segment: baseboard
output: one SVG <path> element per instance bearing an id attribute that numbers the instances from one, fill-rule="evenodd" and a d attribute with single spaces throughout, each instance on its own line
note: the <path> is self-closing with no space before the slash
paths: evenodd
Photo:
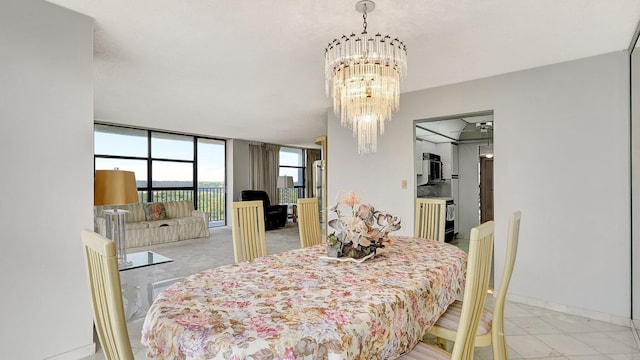
<path id="1" fill-rule="evenodd" d="M 96 350 L 96 343 L 92 343 L 82 347 L 60 354 L 44 359 L 47 360 L 78 360 L 95 354 Z"/>
<path id="2" fill-rule="evenodd" d="M 630 321 L 630 325 L 633 335 L 635 342 L 637 347 L 640 348 L 640 337 L 637 330 L 638 326 L 637 321 L 634 321 L 632 318 Z"/>
<path id="3" fill-rule="evenodd" d="M 625 317 L 597 311 L 566 305 L 553 303 L 549 301 L 531 298 L 523 296 L 509 294 L 506 298 L 510 301 L 538 307 L 546 309 L 596 320 L 622 326 L 630 327 L 629 318 Z"/>

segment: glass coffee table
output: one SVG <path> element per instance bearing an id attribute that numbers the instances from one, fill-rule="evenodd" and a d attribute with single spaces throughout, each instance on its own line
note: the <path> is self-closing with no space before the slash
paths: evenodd
<path id="1" fill-rule="evenodd" d="M 119 271 L 125 271 L 139 268 L 161 264 L 166 263 L 173 262 L 173 260 L 165 256 L 159 254 L 148 250 L 139 252 L 129 253 L 126 255 L 127 263 L 123 267 L 119 268 Z"/>
<path id="2" fill-rule="evenodd" d="M 152 286 L 156 281 L 156 272 L 152 267 L 156 265 L 174 262 L 172 259 L 149 250 L 137 252 L 127 253 L 126 257 L 127 263 L 123 266 L 119 268 L 120 274 L 125 315 L 127 320 L 145 316 L 147 311 L 154 299 Z"/>

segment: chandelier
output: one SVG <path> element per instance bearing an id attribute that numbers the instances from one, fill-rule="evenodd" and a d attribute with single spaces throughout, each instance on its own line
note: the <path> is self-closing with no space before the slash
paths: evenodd
<path id="1" fill-rule="evenodd" d="M 389 35 L 383 36 L 379 33 L 370 37 L 367 32 L 367 14 L 375 9 L 375 2 L 367 0 L 360 0 L 355 5 L 357 11 L 363 13 L 363 30 L 359 37 L 353 33 L 348 37 L 344 35 L 339 39 L 334 39 L 325 50 L 325 82 L 327 97 L 332 93 L 334 113 L 341 118 L 341 126 L 353 129 L 353 136 L 358 138 L 358 154 L 376 153 L 378 132 L 384 134 L 384 122 L 391 120 L 392 113 L 398 110 L 400 92 L 399 87 L 401 78 L 406 76 L 407 53 L 405 44 L 396 38 L 392 39 Z"/>

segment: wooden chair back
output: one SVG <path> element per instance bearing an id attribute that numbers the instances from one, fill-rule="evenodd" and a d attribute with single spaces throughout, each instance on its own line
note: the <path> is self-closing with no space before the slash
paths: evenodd
<path id="1" fill-rule="evenodd" d="M 417 237 L 444 242 L 445 238 L 446 205 L 446 200 L 440 199 L 420 198 L 416 200 L 415 217 L 415 223 L 414 236 Z"/>
<path id="2" fill-rule="evenodd" d="M 235 263 L 249 261 L 267 255 L 265 234 L 264 213 L 263 203 L 260 199 L 255 201 L 241 201 L 232 203 L 232 233 Z"/>
<path id="3" fill-rule="evenodd" d="M 490 276 L 494 231 L 494 221 L 489 221 L 471 229 L 464 294 L 458 327 L 452 352 L 448 353 L 437 346 L 420 342 L 410 351 L 400 356 L 397 360 L 420 360 L 441 359 L 472 360 L 474 356 L 474 350 L 476 335 L 485 303 Z"/>
<path id="4" fill-rule="evenodd" d="M 460 321 L 452 353 L 452 359 L 468 360 L 472 360 L 474 352 L 475 340 L 479 322 L 483 311 L 486 298 L 491 270 L 491 262 L 493 249 L 494 229 L 495 226 L 493 221 L 489 221 L 471 229 L 467 266 L 466 283 L 465 287 Z"/>
<path id="5" fill-rule="evenodd" d="M 496 296 L 496 300 L 493 312 L 492 329 L 493 357 L 497 360 L 506 360 L 508 357 L 506 342 L 504 331 L 504 310 L 507 292 L 513 271 L 518 247 L 520 225 L 522 212 L 518 211 L 511 214 L 509 219 L 507 245 L 505 262 L 499 289 Z"/>
<path id="6" fill-rule="evenodd" d="M 507 352 L 506 339 L 504 335 L 504 310 L 507 292 L 514 266 L 517 251 L 521 214 L 519 211 L 511 214 L 509 221 L 506 257 L 502 278 L 499 289 L 495 292 L 496 296 L 496 301 L 493 309 L 484 309 L 482 314 L 478 331 L 476 335 L 475 344 L 476 347 L 493 345 L 493 357 L 497 360 L 506 360 L 508 356 Z M 448 346 L 451 345 L 446 341 L 455 341 L 460 321 L 461 310 L 463 306 L 463 301 L 455 301 L 430 329 L 428 333 L 437 337 L 438 341 Z"/>
<path id="7" fill-rule="evenodd" d="M 81 234 L 92 302 L 96 332 L 107 360 L 133 360 L 134 358 L 129 339 L 124 312 L 116 247 L 114 242 L 92 231 L 82 230 Z"/>
<path id="8" fill-rule="evenodd" d="M 314 197 L 312 198 L 306 198 L 298 199 L 297 204 L 299 233 L 301 245 L 302 248 L 319 244 L 323 242 L 321 237 L 318 200 L 318 199 Z"/>

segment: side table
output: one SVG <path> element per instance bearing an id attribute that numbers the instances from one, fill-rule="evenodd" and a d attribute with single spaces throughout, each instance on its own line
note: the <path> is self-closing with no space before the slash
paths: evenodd
<path id="1" fill-rule="evenodd" d="M 288 208 L 288 218 L 291 218 L 294 223 L 298 222 L 297 221 L 297 204 L 293 203 L 291 204 L 287 204 Z"/>

